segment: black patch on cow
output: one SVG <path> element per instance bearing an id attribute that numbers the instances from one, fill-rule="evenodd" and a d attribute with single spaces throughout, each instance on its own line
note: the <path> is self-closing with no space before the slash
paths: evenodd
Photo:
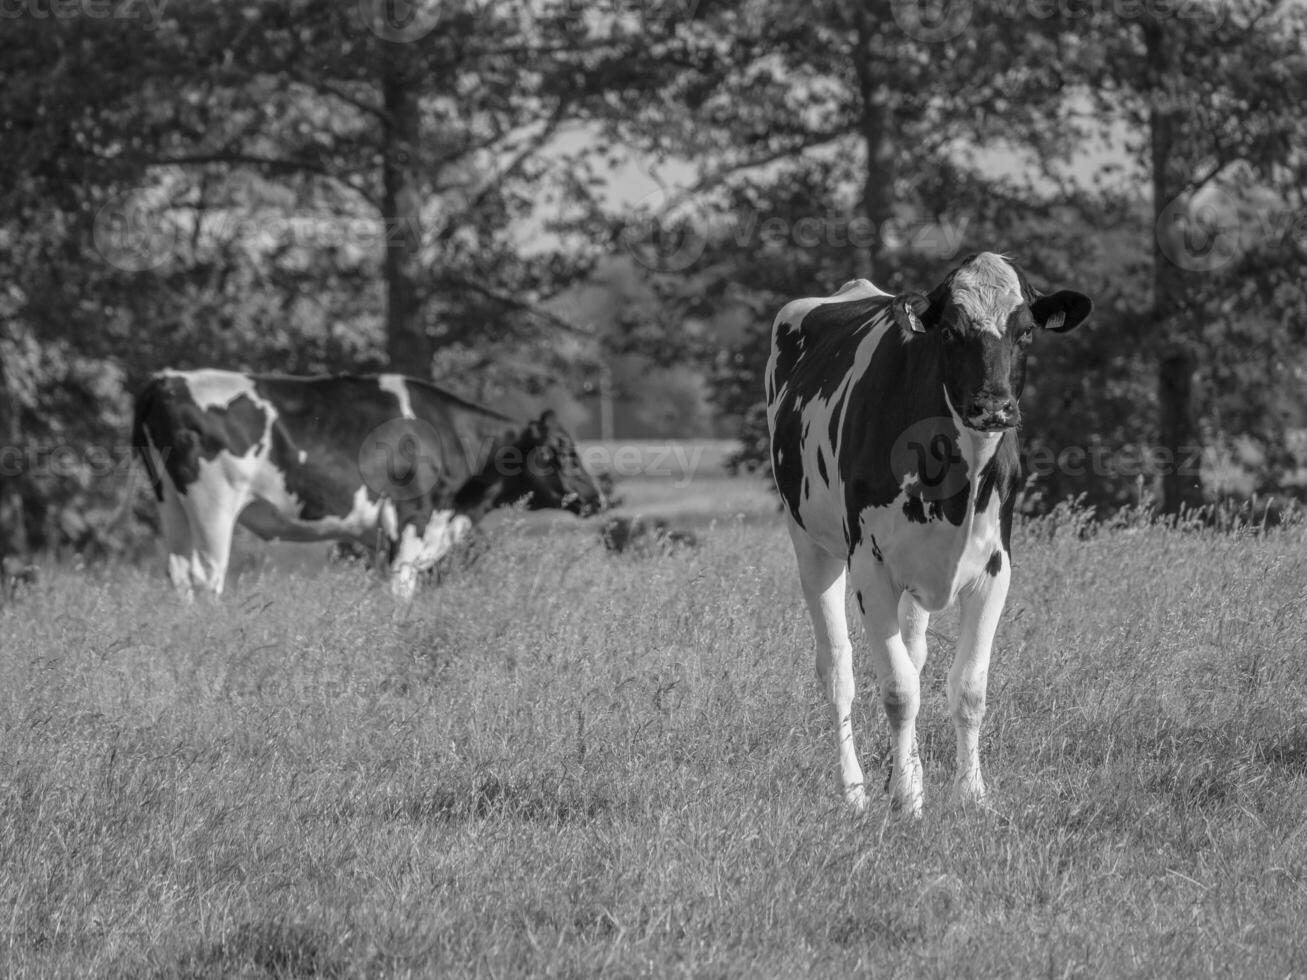
<path id="1" fill-rule="evenodd" d="M 244 456 L 254 449 L 260 449 L 268 421 L 267 412 L 247 395 L 241 394 L 225 408 L 210 407 L 205 412 L 212 424 L 204 432 L 201 443 L 203 456 L 207 459 L 212 459 L 225 450 L 237 456 Z"/>
<path id="2" fill-rule="evenodd" d="M 808 477 L 806 474 L 803 478 L 802 493 L 803 498 L 806 500 L 810 498 L 810 482 Z"/>
<path id="3" fill-rule="evenodd" d="M 903 513 L 910 522 L 925 524 L 928 520 L 921 498 L 913 495 L 909 494 L 903 506 Z"/>
<path id="4" fill-rule="evenodd" d="M 856 590 L 855 594 L 860 611 L 865 617 L 866 613 L 865 606 L 861 590 Z"/>
<path id="5" fill-rule="evenodd" d="M 1002 551 L 996 550 L 992 555 L 985 567 L 985 571 L 992 576 L 997 576 L 1002 568 Z"/>
<path id="6" fill-rule="evenodd" d="M 819 447 L 816 455 L 818 472 L 819 476 L 825 485 L 829 486 L 830 481 L 825 461 L 824 455 L 821 448 Z"/>
<path id="7" fill-rule="evenodd" d="M 882 702 L 891 730 L 901 728 L 908 704 L 907 699 L 893 691 L 882 694 Z"/>
<path id="8" fill-rule="evenodd" d="M 873 534 L 870 538 L 871 549 L 873 556 L 878 562 L 883 562 L 883 555 L 879 547 Z"/>

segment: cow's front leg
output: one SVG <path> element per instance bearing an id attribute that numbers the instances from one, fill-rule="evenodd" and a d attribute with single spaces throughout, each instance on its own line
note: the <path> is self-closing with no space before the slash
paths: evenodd
<path id="1" fill-rule="evenodd" d="M 921 815 L 924 794 L 922 772 L 917 750 L 916 721 L 920 703 L 919 663 L 915 662 L 901 633 L 899 619 L 899 590 L 882 564 L 868 551 L 853 555 L 851 565 L 855 596 L 862 614 L 891 737 L 891 780 L 889 788 L 892 807 L 916 818 Z"/>
<path id="2" fill-rule="evenodd" d="M 428 516 L 420 533 L 416 523 L 406 523 L 402 529 L 392 565 L 392 592 L 398 598 L 409 601 L 415 593 L 418 573 L 428 570 L 453 549 L 471 531 L 472 523 L 468 516 L 447 511 L 437 511 Z"/>
<path id="3" fill-rule="evenodd" d="M 863 771 L 857 757 L 851 719 L 855 688 L 852 666 L 852 650 L 848 633 L 846 614 L 845 564 L 843 559 L 827 552 L 791 519 L 787 519 L 799 569 L 802 588 L 813 626 L 816 649 L 816 670 L 830 709 L 837 743 L 841 782 L 846 801 L 858 811 L 866 807 Z"/>
<path id="4" fill-rule="evenodd" d="M 982 801 L 986 792 L 979 760 L 979 731 L 985 713 L 988 666 L 997 625 L 1005 603 L 1010 579 L 1010 557 L 1000 550 L 997 569 L 984 571 L 959 597 L 960 613 L 959 634 L 954 661 L 948 676 L 947 687 L 948 703 L 956 734 L 956 770 L 952 794 L 953 802 L 968 803 Z"/>

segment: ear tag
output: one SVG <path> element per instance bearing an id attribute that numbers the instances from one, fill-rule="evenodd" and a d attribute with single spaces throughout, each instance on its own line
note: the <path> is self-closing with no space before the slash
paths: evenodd
<path id="1" fill-rule="evenodd" d="M 901 326 L 906 326 L 911 332 L 923 334 L 927 332 L 925 327 L 914 307 L 920 302 L 922 310 L 926 307 L 926 299 L 918 295 L 901 296 L 894 301 L 896 318 Z"/>

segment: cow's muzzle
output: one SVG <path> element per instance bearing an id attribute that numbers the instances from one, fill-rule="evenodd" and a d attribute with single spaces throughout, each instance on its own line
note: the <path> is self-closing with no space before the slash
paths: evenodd
<path id="1" fill-rule="evenodd" d="M 1020 414 L 1015 398 L 1006 394 L 995 395 L 983 393 L 974 397 L 966 407 L 963 417 L 964 425 L 974 430 L 984 432 L 1000 431 L 1018 427 L 1020 423 Z"/>
<path id="2" fill-rule="evenodd" d="M 584 497 L 580 494 L 574 492 L 565 495 L 562 502 L 563 508 L 581 517 L 588 517 L 602 512 L 606 507 L 606 502 L 602 494 L 592 497 Z"/>

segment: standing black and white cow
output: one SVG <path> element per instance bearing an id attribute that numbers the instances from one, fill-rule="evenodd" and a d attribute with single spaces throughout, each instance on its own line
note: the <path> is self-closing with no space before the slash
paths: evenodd
<path id="1" fill-rule="evenodd" d="M 864 776 L 855 749 L 850 714 L 855 688 L 845 612 L 846 568 L 864 621 L 892 741 L 891 799 L 893 806 L 919 816 L 924 796 L 915 734 L 929 614 L 959 602 L 960 622 L 956 653 L 947 681 L 948 706 L 956 730 L 955 800 L 974 801 L 984 796 L 978 748 L 991 646 L 1009 587 L 1011 522 L 1019 474 L 1020 399 L 1027 352 L 1037 330 L 1068 332 L 1091 313 L 1092 302 L 1079 292 L 1036 293 L 1016 266 L 998 254 L 970 256 L 929 294 L 888 295 L 864 279 L 851 282 L 831 297 L 796 300 L 785 306 L 775 319 L 766 386 L 773 470 L 785 509 L 816 639 L 818 673 L 833 712 L 844 796 L 858 810 L 866 806 Z"/>
<path id="2" fill-rule="evenodd" d="M 434 385 L 398 375 L 307 377 L 251 375 L 215 370 L 155 374 L 136 400 L 133 437 L 161 506 L 171 581 L 187 597 L 195 586 L 220 595 L 224 585 L 233 532 L 237 521 L 264 539 L 298 541 L 353 540 L 372 548 L 380 539 L 389 552 L 394 593 L 411 597 L 419 572 L 436 564 L 490 508 L 525 500 L 530 508 L 562 508 L 581 514 L 600 510 L 603 496 L 578 459 L 574 443 L 549 411 L 528 424 L 466 401 Z"/>

